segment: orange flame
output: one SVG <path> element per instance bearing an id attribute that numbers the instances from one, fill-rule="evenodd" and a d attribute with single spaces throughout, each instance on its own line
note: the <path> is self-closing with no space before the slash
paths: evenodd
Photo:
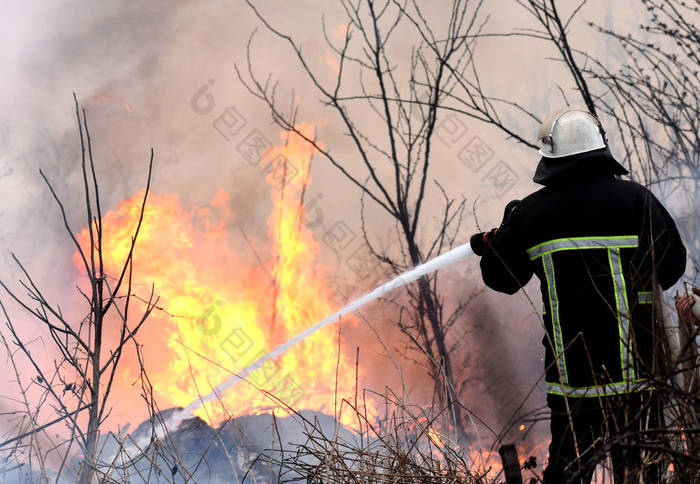
<path id="1" fill-rule="evenodd" d="M 304 224 L 303 194 L 310 180 L 309 169 L 314 149 L 296 134 L 281 133 L 286 144 L 267 150 L 261 165 L 282 159 L 288 161 L 268 171 L 267 182 L 273 185 L 284 179 L 281 191 L 272 190 L 274 207 L 268 219 L 273 264 L 271 270 L 258 262 L 248 246 L 243 253 L 235 252 L 228 228 L 234 216 L 227 207 L 228 194 L 219 190 L 208 206 L 185 209 L 175 194 L 150 194 L 134 255 L 135 292 L 142 298 L 147 296 L 153 283 L 162 311 L 155 311 L 139 338 L 161 408 L 168 406 L 186 406 L 261 356 L 318 320 L 337 310 L 323 276 L 324 270 L 314 262 L 320 247 Z M 282 407 L 258 388 L 269 392 L 296 409 L 312 409 L 335 415 L 341 399 L 350 397 L 355 391 L 355 364 L 345 355 L 335 327 L 330 327 L 301 342 L 276 361 L 271 361 L 249 376 L 250 385 L 241 381 L 233 390 L 221 395 L 220 401 L 202 408 L 198 413 L 214 425 L 229 415 L 251 414 L 265 410 L 279 412 Z M 103 217 L 104 259 L 107 273 L 111 276 L 118 274 L 129 250 L 131 237 L 139 216 L 142 192 L 122 202 Z M 133 356 L 126 359 L 120 382 L 125 392 L 139 373 Z M 89 246 L 89 236 L 85 228 L 78 237 L 83 248 Z M 338 417 L 344 425 L 353 426 L 353 416 L 344 414 Z M 301 128 L 311 137 L 314 126 L 306 125 Z M 296 169 L 287 171 L 287 162 Z"/>

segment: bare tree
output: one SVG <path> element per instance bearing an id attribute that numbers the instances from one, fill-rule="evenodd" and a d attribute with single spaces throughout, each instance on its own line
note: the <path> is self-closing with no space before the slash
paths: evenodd
<path id="1" fill-rule="evenodd" d="M 482 2 L 454 1 L 444 18 L 428 20 L 416 1 L 339 0 L 346 22 L 343 40 L 335 42 L 323 23 L 324 37 L 337 65 L 335 79 L 325 83 L 325 73 L 317 72 L 297 41 L 275 27 L 253 2 L 246 1 L 267 30 L 286 43 L 326 108 L 331 111 L 352 143 L 353 155 L 346 159 L 301 129 L 297 121 L 297 108 L 284 109 L 277 100 L 277 83 L 269 78 L 262 80 L 255 72 L 251 59 L 253 36 L 248 45 L 248 65 L 245 73 L 237 70 L 240 79 L 250 92 L 266 104 L 278 125 L 303 137 L 361 193 L 363 234 L 367 246 L 376 260 L 393 274 L 398 274 L 455 245 L 458 239 L 465 209 L 465 200 L 452 199 L 430 172 L 434 161 L 433 142 L 439 110 L 448 108 L 448 101 L 454 101 L 453 90 L 469 79 L 468 71 L 473 68 L 471 53 L 475 36 L 480 27 L 477 23 Z M 424 277 L 408 288 L 409 303 L 399 309 L 399 326 L 422 356 L 422 360 L 439 390 L 441 407 L 446 408 L 458 431 L 463 434 L 462 410 L 457 403 L 462 384 L 454 383 L 457 375 L 453 350 L 461 339 L 453 333 L 467 305 L 478 293 L 462 298 L 448 311 L 437 273 Z M 401 255 L 380 251 L 367 232 L 365 208 L 368 202 L 379 208 L 396 226 Z M 485 97 L 460 103 L 452 102 L 448 109 L 490 121 L 498 117 Z M 419 40 L 403 63 L 392 57 L 394 48 L 403 44 L 399 31 L 420 31 Z M 429 229 L 424 207 L 427 193 L 442 198 L 442 214 L 436 229 Z M 515 132 L 506 132 L 510 136 L 524 142 Z"/>
<path id="2" fill-rule="evenodd" d="M 65 229 L 74 245 L 89 285 L 87 291 L 77 288 L 88 308 L 83 319 L 74 321 L 64 315 L 60 304 L 51 302 L 16 256 L 11 254 L 24 277 L 19 281 L 26 294 L 20 294 L 0 279 L 0 284 L 10 298 L 41 326 L 44 332 L 40 338 L 29 340 L 6 310 L 6 306 L 0 301 L 9 336 L 2 338 L 14 366 L 18 384 L 24 399 L 26 414 L 20 423 L 18 435 L 0 444 L 0 449 L 18 453 L 22 441 L 31 440 L 26 456 L 31 467 L 32 459 L 42 462 L 48 452 L 57 452 L 60 462 L 55 479 L 59 480 L 76 443 L 83 457 L 77 479 L 82 484 L 91 482 L 93 478 L 101 476 L 97 454 L 102 425 L 110 414 L 110 394 L 121 359 L 129 343 L 139 352 L 135 337 L 159 301 L 151 287 L 150 297 L 143 300 L 144 307 L 135 309 L 132 291 L 133 256 L 150 188 L 153 159 L 153 149 L 150 156 L 147 181 L 138 222 L 132 235 L 129 250 L 119 274 L 106 274 L 103 258 L 103 239 L 102 212 L 98 181 L 85 111 L 81 112 L 74 96 L 81 146 L 81 167 L 85 201 L 86 228 L 90 244 L 80 244 L 76 233 L 71 227 L 64 205 L 44 172 L 39 171 L 59 209 Z M 50 436 L 46 429 L 60 423 L 66 424 L 68 435 L 65 439 Z M 117 341 L 108 341 L 106 327 L 117 327 L 119 335 Z M 28 366 L 34 376 L 27 381 L 18 368 L 19 364 Z M 47 351 L 58 356 L 48 363 L 36 355 Z M 33 445 L 36 438 L 44 438 L 48 443 L 45 450 Z M 54 417 L 47 423 L 40 425 L 38 420 L 49 415 Z M 47 474 L 42 464 L 41 473 Z"/>

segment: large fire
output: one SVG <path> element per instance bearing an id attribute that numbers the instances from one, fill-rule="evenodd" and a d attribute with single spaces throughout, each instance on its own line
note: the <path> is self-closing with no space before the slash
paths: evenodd
<path id="1" fill-rule="evenodd" d="M 239 235 L 226 191 L 219 189 L 206 206 L 183 207 L 177 195 L 150 193 L 134 254 L 134 281 L 132 293 L 142 300 L 148 299 L 152 287 L 159 298 L 157 307 L 139 335 L 149 376 L 156 392 L 160 408 L 189 405 L 281 343 L 338 309 L 325 282 L 326 270 L 315 261 L 320 247 L 305 223 L 304 194 L 311 180 L 309 173 L 314 149 L 298 136 L 283 132 L 281 145 L 267 151 L 261 163 L 276 159 L 287 160 L 294 168 L 294 176 L 287 176 L 284 168 L 267 171 L 273 207 L 267 220 L 268 240 L 256 244 L 232 240 Z M 297 410 L 312 409 L 336 416 L 348 428 L 358 428 L 358 416 L 340 403 L 345 398 L 352 402 L 363 381 L 362 365 L 356 370 L 353 349 L 346 350 L 336 325 L 328 327 L 296 345 L 276 361 L 270 361 L 235 387 L 195 412 L 212 426 L 229 417 L 264 412 L 284 413 L 286 404 Z M 103 255 L 106 273 L 112 277 L 119 274 L 130 249 L 131 239 L 139 218 L 143 191 L 120 203 L 103 217 Z M 141 421 L 145 415 L 145 404 L 132 396 L 140 370 L 134 352 L 125 354 L 111 400 L 122 420 Z M 475 471 L 495 477 L 502 469 L 496 452 L 470 446 L 465 451 Z M 430 426 L 427 433 L 438 458 L 445 444 L 439 432 Z M 379 412 L 370 400 L 361 409 L 375 423 Z M 89 246 L 89 235 L 86 228 L 77 236 L 83 248 Z M 541 451 L 528 452 L 521 447 L 521 459 Z M 302 127 L 310 137 L 314 126 L 306 125 Z M 81 264 L 77 253 L 73 256 L 78 268 Z"/>
<path id="2" fill-rule="evenodd" d="M 143 346 L 150 379 L 159 397 L 159 406 L 187 406 L 279 344 L 336 310 L 331 293 L 324 281 L 323 270 L 315 261 L 319 246 L 304 224 L 303 194 L 310 181 L 309 171 L 314 149 L 298 136 L 282 133 L 284 143 L 266 152 L 264 160 L 285 159 L 295 167 L 295 176 L 285 178 L 284 171 L 273 170 L 268 175 L 274 207 L 267 221 L 272 264 L 263 264 L 250 249 L 244 253 L 233 251 L 229 229 L 236 217 L 227 206 L 228 195 L 223 191 L 216 193 L 207 207 L 183 208 L 176 194 L 153 194 L 149 196 L 134 255 L 134 293 L 146 299 L 153 283 L 162 310 L 154 312 L 138 340 Z M 353 396 L 356 383 L 355 362 L 347 357 L 335 326 L 321 331 L 294 347 L 277 361 L 271 361 L 249 376 L 250 383 L 239 383 L 234 390 L 222 394 L 219 400 L 202 408 L 197 414 L 214 425 L 227 416 L 281 410 L 281 406 L 262 391 L 269 392 L 295 409 L 314 409 L 336 416 L 342 399 Z M 104 262 L 108 275 L 117 275 L 127 255 L 143 197 L 142 192 L 122 202 L 103 217 Z M 138 367 L 134 357 L 125 361 L 119 384 L 125 390 L 133 384 L 138 374 Z M 352 426 L 356 419 L 349 411 L 338 416 L 342 423 Z M 90 245 L 87 231 L 83 230 L 79 238 L 82 247 Z M 302 128 L 310 133 L 314 127 L 307 125 Z"/>

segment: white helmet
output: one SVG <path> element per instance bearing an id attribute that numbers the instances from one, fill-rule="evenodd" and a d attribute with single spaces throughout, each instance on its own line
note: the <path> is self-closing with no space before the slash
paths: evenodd
<path id="1" fill-rule="evenodd" d="M 559 158 L 604 148 L 606 148 L 605 133 L 599 120 L 589 112 L 584 109 L 576 108 L 565 108 L 549 115 L 542 124 L 538 133 L 538 140 L 543 144 L 539 151 L 542 156 L 548 158 Z"/>

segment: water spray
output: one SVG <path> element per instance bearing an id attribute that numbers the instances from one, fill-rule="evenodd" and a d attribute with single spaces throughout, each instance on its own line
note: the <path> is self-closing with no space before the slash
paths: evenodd
<path id="1" fill-rule="evenodd" d="M 193 413 L 205 403 L 212 400 L 244 379 L 251 373 L 262 366 L 266 361 L 277 357 L 285 353 L 288 349 L 331 323 L 338 322 L 345 315 L 352 312 L 394 290 L 410 283 L 421 277 L 469 256 L 473 253 L 470 243 L 466 243 L 432 259 L 405 272 L 379 286 L 372 291 L 356 299 L 336 312 L 317 322 L 287 341 L 261 357 L 238 373 L 216 387 L 207 395 L 197 399 L 172 417 L 178 420 L 191 417 Z"/>

